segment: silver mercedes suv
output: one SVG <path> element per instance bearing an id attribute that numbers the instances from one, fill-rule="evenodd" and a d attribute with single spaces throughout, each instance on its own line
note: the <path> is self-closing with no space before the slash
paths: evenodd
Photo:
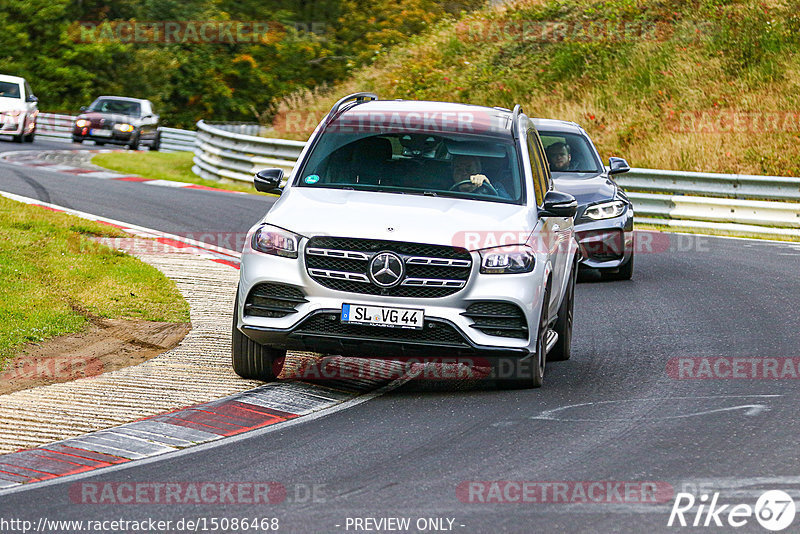
<path id="1" fill-rule="evenodd" d="M 447 357 L 487 364 L 501 387 L 540 387 L 546 360 L 564 360 L 570 357 L 577 250 L 572 221 L 578 205 L 572 195 L 554 191 L 542 144 L 533 123 L 521 110 L 436 102 L 381 100 L 372 93 L 358 93 L 339 100 L 314 131 L 285 185 L 281 169 L 265 169 L 255 176 L 258 191 L 282 193 L 271 209 L 250 231 L 244 247 L 233 324 L 232 357 L 234 369 L 241 377 L 274 380 L 281 371 L 287 349 L 369 358 L 435 360 Z"/>

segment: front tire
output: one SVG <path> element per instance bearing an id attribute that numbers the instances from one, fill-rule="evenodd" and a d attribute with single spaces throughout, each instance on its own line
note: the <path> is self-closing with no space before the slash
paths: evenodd
<path id="1" fill-rule="evenodd" d="M 623 264 L 614 272 L 604 272 L 603 274 L 606 279 L 611 280 L 629 280 L 632 278 L 634 266 L 634 253 L 632 252 L 630 257 L 627 262 Z"/>
<path id="2" fill-rule="evenodd" d="M 140 136 L 138 132 L 137 133 L 131 141 L 128 146 L 130 150 L 137 150 L 139 149 L 140 141 Z"/>
<path id="3" fill-rule="evenodd" d="M 286 351 L 267 347 L 255 342 L 240 332 L 237 326 L 238 295 L 237 293 L 232 329 L 232 364 L 234 372 L 242 378 L 269 381 L 275 381 L 283 366 Z"/>
<path id="4" fill-rule="evenodd" d="M 160 133 L 161 132 L 157 133 L 155 137 L 148 148 L 149 148 L 150 151 L 159 151 L 160 147 L 160 143 L 161 139 Z"/>
<path id="5" fill-rule="evenodd" d="M 542 386 L 547 357 L 546 348 L 546 343 L 548 324 L 547 312 L 550 292 L 549 287 L 545 294 L 537 334 L 537 347 L 536 354 L 531 354 L 528 360 L 524 362 L 518 359 L 514 359 L 509 367 L 498 366 L 494 369 L 495 379 L 499 389 L 523 389 L 538 388 Z M 510 366 L 511 376 L 503 376 L 507 371 Z"/>
<path id="6" fill-rule="evenodd" d="M 73 143 L 81 144 L 83 143 L 83 139 L 82 138 L 74 137 L 73 135 L 72 140 Z"/>

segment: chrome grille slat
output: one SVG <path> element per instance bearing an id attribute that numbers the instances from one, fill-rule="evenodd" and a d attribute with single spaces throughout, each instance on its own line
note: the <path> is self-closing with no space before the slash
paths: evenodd
<path id="1" fill-rule="evenodd" d="M 418 257 L 412 257 L 406 258 L 405 262 L 408 264 L 419 265 L 442 266 L 443 267 L 462 267 L 467 268 L 471 266 L 471 261 L 467 260 L 427 257 Z"/>
<path id="2" fill-rule="evenodd" d="M 368 261 L 369 257 L 367 254 L 361 252 L 355 251 L 333 249 L 315 248 L 307 248 L 305 253 L 313 255 L 335 258 L 351 259 Z"/>
<path id="3" fill-rule="evenodd" d="M 405 286 L 428 287 L 438 287 L 461 288 L 466 284 L 466 281 L 458 280 L 437 279 L 423 278 L 407 278 L 400 284 Z"/>
<path id="4" fill-rule="evenodd" d="M 341 280 L 345 280 L 366 283 L 371 283 L 365 274 L 356 273 L 315 268 L 310 268 L 309 273 L 313 276 Z"/>

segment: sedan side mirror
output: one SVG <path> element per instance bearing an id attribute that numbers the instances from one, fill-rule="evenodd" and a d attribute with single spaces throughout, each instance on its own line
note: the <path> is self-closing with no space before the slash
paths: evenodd
<path id="1" fill-rule="evenodd" d="M 254 180 L 254 185 L 257 191 L 267 193 L 271 193 L 280 192 L 280 187 L 284 172 L 282 169 L 276 168 L 270 168 L 268 169 L 264 169 L 256 173 Z"/>
<path id="2" fill-rule="evenodd" d="M 35 95 L 31 94 L 27 96 L 26 101 L 27 102 L 31 103 L 35 103 L 38 102 L 38 98 Z"/>
<path id="3" fill-rule="evenodd" d="M 572 195 L 558 191 L 552 190 L 545 194 L 543 209 L 539 213 L 539 217 L 561 217 L 566 218 L 575 216 L 577 212 L 577 201 Z"/>
<path id="4" fill-rule="evenodd" d="M 630 167 L 626 160 L 622 158 L 616 157 L 609 157 L 609 175 L 624 173 L 630 171 Z"/>
<path id="5" fill-rule="evenodd" d="M 86 106 L 81 106 L 79 109 L 79 111 L 84 112 L 88 110 L 88 107 Z"/>

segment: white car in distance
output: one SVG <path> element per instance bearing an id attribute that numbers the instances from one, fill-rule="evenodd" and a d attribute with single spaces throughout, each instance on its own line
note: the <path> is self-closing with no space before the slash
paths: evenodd
<path id="1" fill-rule="evenodd" d="M 0 74 L 0 135 L 11 135 L 15 142 L 33 142 L 35 135 L 38 112 L 38 98 L 33 94 L 27 81 L 20 77 Z"/>

